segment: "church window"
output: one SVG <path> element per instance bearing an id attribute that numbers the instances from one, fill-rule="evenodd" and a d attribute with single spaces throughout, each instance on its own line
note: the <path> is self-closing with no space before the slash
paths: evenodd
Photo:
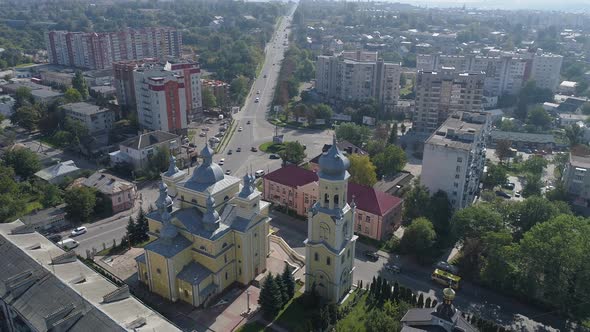
<path id="1" fill-rule="evenodd" d="M 227 254 L 224 254 L 224 263 L 227 263 Z"/>
<path id="2" fill-rule="evenodd" d="M 347 252 L 347 257 L 350 257 L 350 249 L 348 249 Z"/>
<path id="3" fill-rule="evenodd" d="M 156 271 L 158 274 L 161 274 L 161 272 L 160 268 L 157 268 Z"/>
<path id="4" fill-rule="evenodd" d="M 254 233 L 254 237 L 257 237 L 257 233 Z"/>
<path id="5" fill-rule="evenodd" d="M 328 240 L 330 235 L 330 231 L 329 226 L 324 223 L 323 222 L 320 226 L 320 240 L 324 240 L 326 241 Z"/>
<path id="6" fill-rule="evenodd" d="M 205 246 L 200 246 L 199 249 L 205 251 L 207 251 Z"/>
<path id="7" fill-rule="evenodd" d="M 226 195 L 224 198 L 224 201 L 228 201 L 229 199 L 228 195 L 227 197 Z"/>
<path id="8" fill-rule="evenodd" d="M 184 197 L 185 196 L 181 195 L 181 200 L 184 201 Z"/>
<path id="9" fill-rule="evenodd" d="M 334 195 L 334 205 L 337 206 L 338 206 L 339 202 L 339 195 Z"/>
<path id="10" fill-rule="evenodd" d="M 239 275 L 241 275 L 242 274 L 242 270 L 240 266 L 239 271 Z"/>
<path id="11" fill-rule="evenodd" d="M 225 280 L 228 280 L 228 273 L 226 270 L 225 275 Z"/>
<path id="12" fill-rule="evenodd" d="M 190 296 L 189 295 L 187 290 L 184 290 L 184 296 L 186 297 Z"/>
<path id="13" fill-rule="evenodd" d="M 225 241 L 222 245 L 222 249 L 223 248 L 227 247 L 227 243 Z"/>
<path id="14" fill-rule="evenodd" d="M 362 231 L 362 226 L 359 222 L 359 224 L 357 224 L 357 231 L 360 231 L 358 232 Z"/>
<path id="15" fill-rule="evenodd" d="M 327 257 L 326 262 L 327 265 L 331 265 L 331 258 L 329 257 Z"/>
<path id="16" fill-rule="evenodd" d="M 317 261 L 319 260 L 319 255 L 316 251 L 316 253 L 314 253 L 314 260 Z"/>
<path id="17" fill-rule="evenodd" d="M 329 200 L 328 195 L 326 192 L 324 199 L 324 203 L 327 204 L 329 203 Z"/>
<path id="18" fill-rule="evenodd" d="M 257 205 L 257 203 L 254 203 L 252 206 L 254 209 Z"/>

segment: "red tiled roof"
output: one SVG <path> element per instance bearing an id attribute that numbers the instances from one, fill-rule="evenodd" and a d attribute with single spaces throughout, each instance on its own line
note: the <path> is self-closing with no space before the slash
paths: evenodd
<path id="1" fill-rule="evenodd" d="M 295 187 L 302 186 L 315 181 L 318 181 L 318 176 L 315 172 L 299 167 L 295 165 L 288 165 L 270 173 L 264 176 L 264 180 L 265 179 L 291 187 Z"/>
<path id="2" fill-rule="evenodd" d="M 355 197 L 355 201 L 358 209 L 364 211 L 381 216 L 385 215 L 388 211 L 402 203 L 402 199 L 398 197 L 374 189 L 374 188 L 349 182 L 347 200 L 350 204 L 353 194 Z M 315 172 L 293 165 L 288 165 L 270 173 L 264 176 L 265 179 L 291 187 L 298 187 L 319 180 L 318 176 Z"/>
<path id="3" fill-rule="evenodd" d="M 394 196 L 367 186 L 349 182 L 347 197 L 347 201 L 350 203 L 354 194 L 355 198 L 355 202 L 358 209 L 364 211 L 381 216 L 385 215 L 388 211 L 402 203 L 402 198 Z"/>

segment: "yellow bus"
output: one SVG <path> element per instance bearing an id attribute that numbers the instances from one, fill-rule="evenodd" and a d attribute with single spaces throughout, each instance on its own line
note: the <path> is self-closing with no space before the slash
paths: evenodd
<path id="1" fill-rule="evenodd" d="M 459 288 L 461 277 L 455 275 L 440 269 L 435 269 L 431 276 L 432 280 L 445 286 L 451 287 L 451 288 L 456 290 Z"/>

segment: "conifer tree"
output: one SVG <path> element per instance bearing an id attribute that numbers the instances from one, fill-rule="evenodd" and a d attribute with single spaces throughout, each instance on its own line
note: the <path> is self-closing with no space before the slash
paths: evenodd
<path id="1" fill-rule="evenodd" d="M 283 282 L 282 277 L 281 275 L 277 274 L 274 278 L 279 290 L 281 301 L 281 309 L 288 302 L 290 298 L 289 298 L 286 287 Z"/>
<path id="2" fill-rule="evenodd" d="M 293 298 L 293 297 L 295 293 L 295 281 L 291 272 L 291 270 L 288 264 L 285 264 L 284 270 L 282 276 L 282 280 L 285 287 L 288 298 L 289 299 Z"/>
<path id="3" fill-rule="evenodd" d="M 424 306 L 424 298 L 422 293 L 420 293 L 418 298 L 417 303 L 418 308 L 423 308 Z"/>
<path id="4" fill-rule="evenodd" d="M 279 286 L 275 283 L 275 278 L 269 273 L 266 277 L 264 281 L 261 289 L 259 298 L 258 302 L 260 306 L 262 312 L 264 316 L 268 319 L 274 318 L 281 308 L 282 304 L 282 296 L 280 292 Z"/>
<path id="5" fill-rule="evenodd" d="M 426 298 L 424 307 L 426 308 L 430 308 L 431 307 L 431 303 L 432 301 L 430 297 L 429 297 L 427 298 Z"/>

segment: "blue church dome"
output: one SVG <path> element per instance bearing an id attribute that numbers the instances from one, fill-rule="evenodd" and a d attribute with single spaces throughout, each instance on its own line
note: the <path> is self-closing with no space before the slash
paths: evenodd
<path id="1" fill-rule="evenodd" d="M 337 146 L 336 137 L 334 136 L 332 145 L 329 150 L 322 154 L 322 155 L 319 159 L 319 163 L 320 171 L 319 176 L 325 178 L 344 178 L 348 169 L 350 166 L 350 162 L 348 158 L 339 150 Z"/>

